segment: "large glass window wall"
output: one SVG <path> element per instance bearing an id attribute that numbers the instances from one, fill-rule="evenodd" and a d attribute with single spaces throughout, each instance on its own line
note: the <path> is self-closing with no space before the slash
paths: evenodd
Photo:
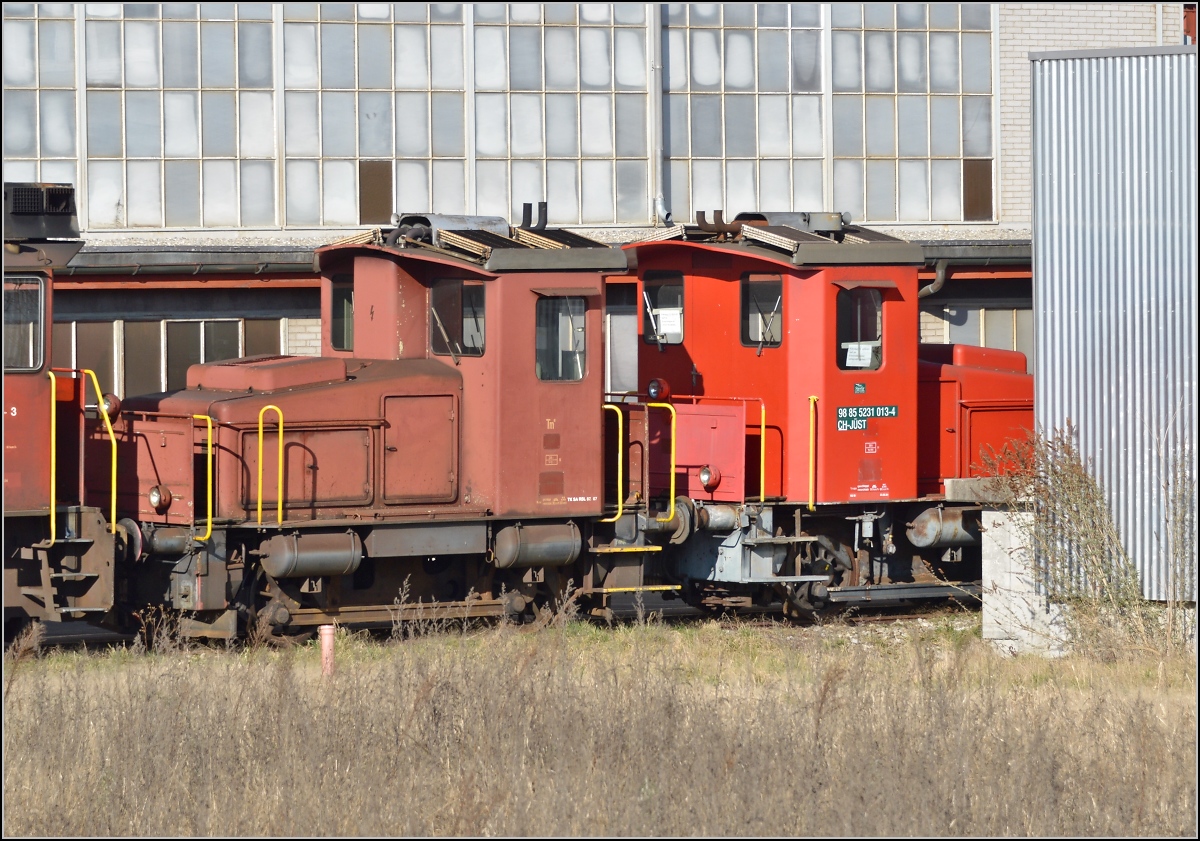
<path id="1" fill-rule="evenodd" d="M 592 226 L 650 224 L 658 186 L 677 220 L 690 220 L 696 210 L 839 210 L 876 224 L 993 220 L 994 142 L 994 37 L 990 4 L 259 4 L 32 4 L 4 3 L 4 147 L 6 179 L 76 183 L 81 188 L 81 220 L 88 230 L 318 228 L 386 224 L 393 210 L 518 216 L 522 202 L 547 199 L 553 224 Z"/>

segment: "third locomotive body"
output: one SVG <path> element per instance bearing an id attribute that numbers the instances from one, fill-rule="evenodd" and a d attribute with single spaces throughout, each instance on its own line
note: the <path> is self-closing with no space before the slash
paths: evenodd
<path id="1" fill-rule="evenodd" d="M 100 412 L 85 418 L 86 373 L 49 370 L 50 273 L 6 265 L 6 311 L 35 288 L 40 296 L 21 327 L 41 349 L 23 365 L 10 365 L 8 317 L 6 341 L 6 446 L 27 441 L 21 452 L 6 449 L 5 632 L 29 620 L 127 625 L 133 612 L 152 605 L 179 612 L 184 633 L 230 638 L 265 625 L 290 634 L 331 622 L 374 627 L 414 617 L 524 615 L 569 596 L 592 615 L 605 615 L 617 595 L 654 591 L 698 607 L 777 609 L 800 619 L 838 604 L 979 595 L 979 487 L 985 457 L 1025 438 L 1032 423 L 1032 383 L 1019 352 L 918 344 L 919 247 L 852 225 L 835 214 L 755 214 L 664 230 L 660 239 L 614 248 L 538 222 L 428 215 L 399 217 L 393 230 L 317 250 L 322 287 L 322 355 L 253 357 L 192 366 L 183 391 L 99 400 Z M 636 333 L 614 331 L 605 302 L 619 300 L 636 306 Z M 19 495 L 9 483 L 10 464 L 19 457 L 28 476 Z"/>

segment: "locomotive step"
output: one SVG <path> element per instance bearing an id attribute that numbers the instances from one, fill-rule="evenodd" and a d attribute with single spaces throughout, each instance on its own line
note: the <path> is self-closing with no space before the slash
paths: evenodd
<path id="1" fill-rule="evenodd" d="M 104 613 L 111 609 L 110 608 L 98 607 L 74 607 L 68 606 L 66 607 L 56 607 L 57 612 L 62 613 Z"/>
<path id="2" fill-rule="evenodd" d="M 638 546 L 603 545 L 595 547 L 588 550 L 594 553 L 622 553 L 645 552 L 661 552 L 663 547 L 655 545 Z"/>
<path id="3" fill-rule="evenodd" d="M 828 582 L 831 578 L 827 575 L 800 575 L 796 576 L 774 576 L 759 578 L 750 578 L 744 579 L 738 583 L 753 584 L 801 583 L 804 582 Z"/>
<path id="4" fill-rule="evenodd" d="M 780 536 L 776 537 L 772 537 L 753 539 L 743 539 L 742 545 L 747 546 L 770 545 L 784 545 L 809 542 L 815 542 L 818 538 L 814 536 Z"/>
<path id="5" fill-rule="evenodd" d="M 80 581 L 99 577 L 99 573 L 82 573 L 77 572 L 73 573 L 51 573 L 49 577 L 52 579 L 58 579 L 66 581 Z"/>

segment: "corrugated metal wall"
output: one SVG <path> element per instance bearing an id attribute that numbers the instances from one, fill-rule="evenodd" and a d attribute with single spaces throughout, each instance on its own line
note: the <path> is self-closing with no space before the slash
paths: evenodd
<path id="1" fill-rule="evenodd" d="M 1171 553 L 1191 559 L 1190 598 L 1195 599 L 1197 268 L 1197 49 L 1193 47 L 1032 54 L 1034 190 L 1033 227 L 1034 302 L 1036 323 L 1035 416 L 1040 430 L 1062 428 L 1068 420 L 1078 428 L 1079 444 L 1106 490 L 1127 550 L 1138 566 L 1147 598 L 1166 599 L 1171 595 Z M 1192 481 L 1181 512 L 1171 502 L 1181 461 Z M 1170 525 L 1185 516 L 1185 540 Z"/>

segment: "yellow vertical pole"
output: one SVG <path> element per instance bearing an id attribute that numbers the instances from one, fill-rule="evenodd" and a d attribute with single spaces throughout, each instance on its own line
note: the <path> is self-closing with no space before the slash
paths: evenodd
<path id="1" fill-rule="evenodd" d="M 49 478 L 50 500 L 50 533 L 49 546 L 53 546 L 56 538 L 56 510 L 57 506 L 56 489 L 56 452 L 57 446 L 56 423 L 56 378 L 54 372 L 49 370 L 47 372 L 52 385 L 50 395 L 50 474 Z"/>
<path id="2" fill-rule="evenodd" d="M 623 415 L 619 407 L 614 404 L 606 403 L 602 408 L 613 411 L 617 414 L 618 430 L 617 463 L 617 511 L 613 517 L 600 520 L 597 522 L 604 523 L 616 522 L 623 515 L 623 466 L 624 446 Z"/>
<path id="3" fill-rule="evenodd" d="M 263 429 L 264 415 L 268 410 L 274 410 L 278 416 L 279 432 L 278 452 L 277 503 L 277 521 L 282 525 L 283 501 L 284 489 L 283 485 L 284 469 L 284 418 L 281 408 L 269 403 L 260 410 L 258 418 L 258 479 L 257 520 L 258 524 L 262 524 L 262 501 L 263 441 L 264 433 Z"/>
<path id="4" fill-rule="evenodd" d="M 211 537 L 213 524 L 213 420 L 209 415 L 193 414 L 193 419 L 203 419 L 207 425 L 207 528 L 203 537 L 198 539 L 202 542 L 206 541 Z M 196 521 L 193 517 L 193 529 Z"/>
<path id="5" fill-rule="evenodd" d="M 816 463 L 816 414 L 818 397 L 812 394 L 809 398 L 810 404 L 810 430 L 809 453 L 809 496 L 808 511 L 815 511 L 815 485 Z"/>
<path id="6" fill-rule="evenodd" d="M 94 388 L 98 401 L 97 406 L 98 412 L 103 419 L 111 444 L 111 508 L 112 512 L 110 524 L 110 531 L 115 535 L 117 526 L 116 518 L 117 500 L 117 444 L 114 432 L 107 412 L 104 407 L 104 397 L 100 389 L 95 372 L 90 369 L 82 369 L 82 373 L 89 376 Z"/>

